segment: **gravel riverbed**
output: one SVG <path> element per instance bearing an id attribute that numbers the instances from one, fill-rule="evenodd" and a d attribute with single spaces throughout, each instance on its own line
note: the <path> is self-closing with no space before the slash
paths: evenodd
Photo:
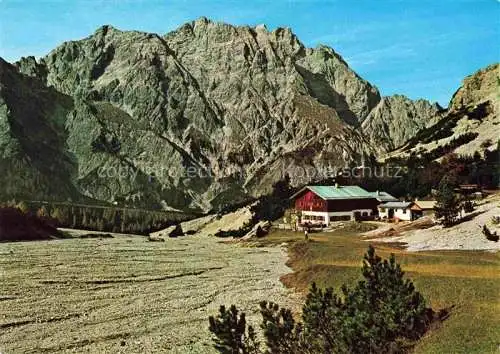
<path id="1" fill-rule="evenodd" d="M 264 299 L 294 308 L 298 307 L 298 297 L 280 283 L 279 277 L 292 271 L 285 265 L 287 256 L 284 250 L 278 247 L 252 248 L 220 243 L 218 239 L 197 235 L 157 242 L 148 242 L 145 237 L 116 235 L 112 239 L 74 239 L 0 244 L 0 353 L 82 352 L 93 353 L 136 353 L 151 352 L 186 353 L 214 353 L 208 329 L 208 316 L 216 314 L 221 304 L 236 304 L 250 315 L 248 320 L 258 326 L 260 317 L 258 313 L 259 302 Z"/>

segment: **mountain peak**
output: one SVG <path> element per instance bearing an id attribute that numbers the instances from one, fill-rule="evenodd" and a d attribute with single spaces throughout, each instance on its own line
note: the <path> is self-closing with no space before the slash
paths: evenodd
<path id="1" fill-rule="evenodd" d="M 195 24 L 205 24 L 213 23 L 213 21 L 204 16 L 201 16 L 192 22 Z"/>
<path id="2" fill-rule="evenodd" d="M 267 26 L 264 24 L 259 24 L 254 27 L 254 29 L 257 31 L 261 31 L 268 32 Z"/>
<path id="3" fill-rule="evenodd" d="M 495 63 L 483 68 L 468 76 L 464 79 L 460 88 L 456 91 L 451 100 L 449 106 L 452 109 L 457 110 L 467 106 L 476 105 L 484 101 L 496 98 L 493 96 L 497 96 L 500 89 L 500 63 Z"/>
<path id="4" fill-rule="evenodd" d="M 107 24 L 106 24 L 101 26 L 95 31 L 96 35 L 98 33 L 103 33 L 105 34 L 109 32 L 110 31 L 120 31 L 111 25 Z"/>
<path id="5" fill-rule="evenodd" d="M 307 50 L 290 28 L 277 28 L 270 32 L 263 26 L 234 26 L 200 17 L 161 37 L 156 34 L 133 31 L 120 31 L 106 24 L 87 38 L 62 44 L 37 62 L 34 58 L 24 58 L 8 73 L 19 78 L 6 83 L 14 93 L 21 82 L 36 94 L 36 115 L 23 110 L 24 100 L 9 100 L 7 110 L 0 110 L 0 122 L 20 122 L 28 128 L 45 122 L 47 136 L 40 136 L 40 142 L 56 137 L 61 140 L 43 150 L 49 161 L 52 153 L 49 148 L 59 149 L 59 155 L 71 156 L 61 183 L 70 191 L 73 185 L 82 196 L 102 201 L 120 201 L 129 205 L 153 207 L 165 205 L 178 209 L 208 209 L 246 200 L 266 193 L 290 171 L 292 185 L 309 183 L 314 176 L 293 175 L 294 170 L 306 169 L 329 170 L 331 166 L 343 167 L 375 152 L 389 150 L 402 144 L 436 117 L 434 107 L 425 100 L 414 101 L 402 96 L 383 98 L 375 87 L 355 73 L 333 48 L 322 46 Z M 21 129 L 10 129 L 22 143 L 30 140 Z M 28 167 L 35 177 L 46 173 L 43 165 Z M 117 172 L 109 178 L 101 178 L 98 171 Z M 16 157 L 30 159 L 37 152 L 30 151 L 26 156 Z M 9 119 L 2 119 L 5 112 L 10 112 Z M 16 170 L 8 170 L 6 176 L 14 174 Z M 45 190 L 53 190 L 48 181 Z M 0 183 L 10 184 L 0 176 Z"/>

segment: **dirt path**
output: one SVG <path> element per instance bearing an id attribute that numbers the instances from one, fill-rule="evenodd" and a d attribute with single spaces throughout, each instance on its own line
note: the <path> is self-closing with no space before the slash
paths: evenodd
<path id="1" fill-rule="evenodd" d="M 207 328 L 209 315 L 216 313 L 220 304 L 237 304 L 249 314 L 257 310 L 259 301 L 265 299 L 294 307 L 296 297 L 280 283 L 279 277 L 291 270 L 285 266 L 286 254 L 279 248 L 248 248 L 218 243 L 216 239 L 200 236 L 191 236 L 159 242 L 147 242 L 145 237 L 119 236 L 112 239 L 78 239 L 0 244 L 0 353 L 82 352 L 117 353 L 163 352 L 178 353 L 213 353 Z M 249 321 L 258 320 L 255 312 Z"/>

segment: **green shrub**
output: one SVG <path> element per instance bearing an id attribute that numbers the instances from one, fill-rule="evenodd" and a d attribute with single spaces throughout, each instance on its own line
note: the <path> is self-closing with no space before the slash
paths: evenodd
<path id="1" fill-rule="evenodd" d="M 260 304 L 260 310 L 262 317 L 262 321 L 261 328 L 266 339 L 266 345 L 271 353 L 284 354 L 304 353 L 303 347 L 305 342 L 302 335 L 302 326 L 300 323 L 296 323 L 290 310 L 285 308 L 280 308 L 277 304 L 270 302 L 262 301 Z"/>
<path id="2" fill-rule="evenodd" d="M 256 339 L 256 335 L 252 325 L 247 328 L 245 314 L 240 312 L 233 304 L 229 310 L 226 310 L 225 306 L 221 306 L 217 317 L 209 316 L 209 330 L 215 335 L 214 346 L 220 353 L 227 354 L 244 354 L 259 353 L 259 345 Z"/>
<path id="3" fill-rule="evenodd" d="M 491 232 L 487 226 L 485 225 L 483 225 L 482 232 L 486 237 L 489 241 L 497 242 L 499 241 L 499 237 L 496 232 Z"/>
<path id="4" fill-rule="evenodd" d="M 350 232 L 366 232 L 374 230 L 378 227 L 377 226 L 373 224 L 364 222 L 356 221 L 351 221 L 346 223 L 345 223 L 343 227 L 342 228 L 343 231 Z"/>

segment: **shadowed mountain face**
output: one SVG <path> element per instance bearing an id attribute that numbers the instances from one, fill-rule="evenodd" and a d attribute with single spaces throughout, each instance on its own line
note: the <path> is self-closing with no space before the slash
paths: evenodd
<path id="1" fill-rule="evenodd" d="M 15 67 L 7 63 L 0 58 L 0 185 L 0 197 L 4 199 L 10 196 L 17 195 L 21 197 L 37 199 L 46 195 L 52 195 L 56 198 L 63 199 L 75 197 L 80 194 L 71 182 L 77 171 L 77 162 L 65 144 L 69 135 L 65 128 L 66 117 L 73 109 L 73 103 L 72 98 L 45 86 L 41 82 L 19 74 Z"/>
<path id="2" fill-rule="evenodd" d="M 391 150 L 405 143 L 420 130 L 439 120 L 438 108 L 423 100 L 413 101 L 401 96 L 382 98 L 377 89 L 354 73 L 336 52 L 327 47 L 306 48 L 289 29 L 279 28 L 271 32 L 264 27 L 235 27 L 201 18 L 163 36 L 138 32 L 122 32 L 106 25 L 86 39 L 64 43 L 38 62 L 31 57 L 21 59 L 15 66 L 2 62 L 0 88 L 0 146 L 5 164 L 14 163 L 13 150 L 24 159 L 33 155 L 32 149 L 54 164 L 60 164 L 57 196 L 52 192 L 53 181 L 36 180 L 31 176 L 25 180 L 32 190 L 43 190 L 41 197 L 88 197 L 104 201 L 117 201 L 137 206 L 209 209 L 240 201 L 269 192 L 273 183 L 290 174 L 292 184 L 297 185 L 325 176 L 306 174 L 303 169 L 325 171 L 355 163 L 370 155 Z M 28 159 L 22 167 L 28 174 L 50 176 L 44 166 Z M 21 110 L 27 100 L 36 106 L 36 114 Z M 37 124 L 50 127 L 33 133 L 27 127 Z M 15 99 L 9 97 L 11 90 L 24 93 Z M 19 192 L 7 179 L 12 196 Z M 29 142 L 37 136 L 40 149 Z"/>

